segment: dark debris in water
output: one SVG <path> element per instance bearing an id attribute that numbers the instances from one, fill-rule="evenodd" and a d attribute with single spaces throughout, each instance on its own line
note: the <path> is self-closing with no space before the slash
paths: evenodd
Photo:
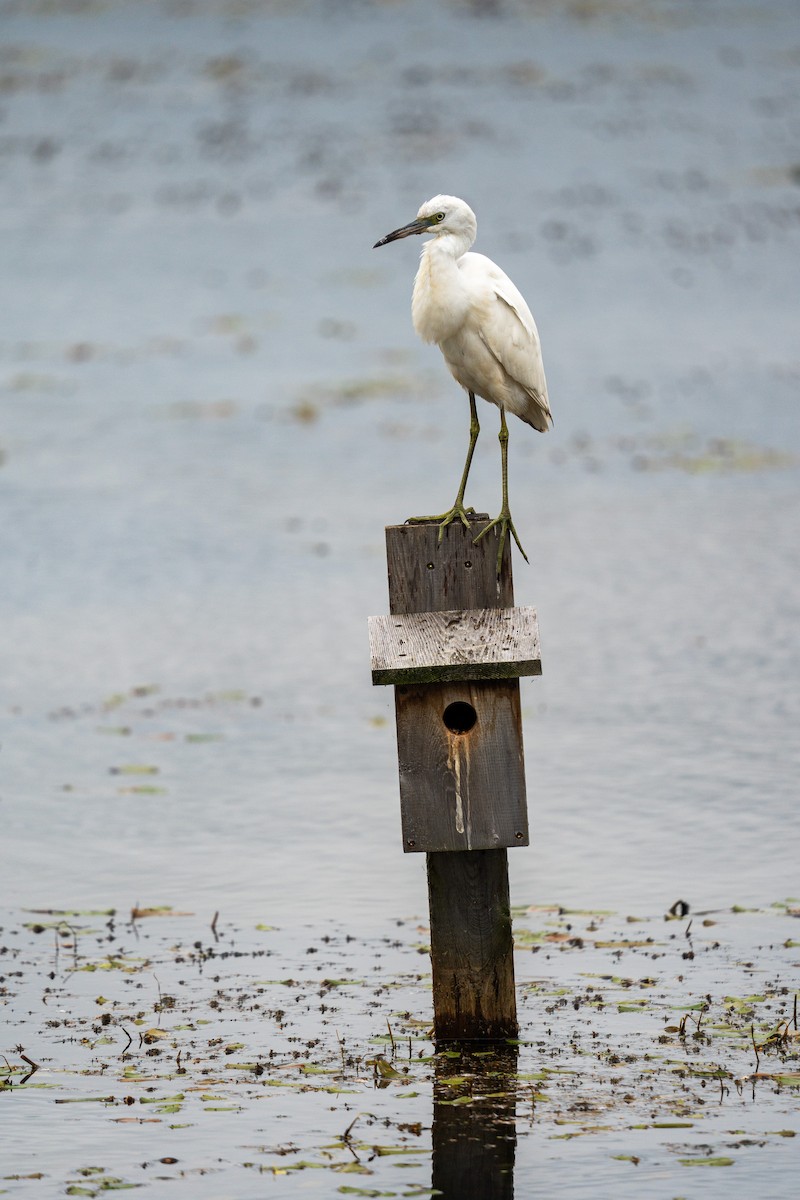
<path id="1" fill-rule="evenodd" d="M 433 1043 L 429 963 L 419 955 L 427 930 L 412 920 L 366 938 L 335 926 L 278 930 L 266 922 L 245 926 L 137 902 L 129 914 L 44 910 L 8 917 L 0 935 L 0 991 L 6 1019 L 0 1079 L 13 1162 L 3 1181 L 12 1194 L 94 1195 L 124 1187 L 174 1184 L 174 1196 L 207 1173 L 281 1176 L 287 1195 L 298 1178 L 320 1175 L 319 1194 L 430 1195 L 432 1147 L 438 1139 L 487 1129 L 524 1162 L 526 1140 L 542 1141 L 565 1156 L 573 1139 L 591 1138 L 598 1160 L 618 1170 L 660 1164 L 661 1171 L 733 1165 L 744 1155 L 770 1155 L 797 1134 L 800 1093 L 800 1035 L 798 1031 L 796 901 L 763 910 L 690 913 L 682 900 L 659 917 L 629 917 L 540 906 L 514 910 L 520 1039 L 504 1046 L 438 1047 Z M 57 1139 L 32 1174 L 31 1117 L 38 1147 L 65 1112 L 99 1149 L 91 1165 Z"/>

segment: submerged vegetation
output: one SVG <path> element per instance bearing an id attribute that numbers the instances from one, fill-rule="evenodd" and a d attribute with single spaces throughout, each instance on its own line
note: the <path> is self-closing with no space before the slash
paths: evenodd
<path id="1" fill-rule="evenodd" d="M 448 1192 L 455 1168 L 446 1151 L 478 1130 L 477 1145 L 488 1147 L 472 1171 L 525 1171 L 529 1145 L 591 1138 L 591 1170 L 611 1180 L 630 1167 L 667 1169 L 732 1167 L 765 1148 L 788 1144 L 800 1125 L 800 1039 L 796 980 L 800 907 L 794 900 L 765 909 L 691 914 L 681 901 L 659 918 L 536 907 L 514 910 L 521 1039 L 503 1046 L 435 1046 L 432 1039 L 426 928 L 406 919 L 367 939 L 335 926 L 278 930 L 265 921 L 249 926 L 138 903 L 129 913 L 28 911 L 0 934 L 6 1037 L 0 1071 L 7 1129 L 36 1117 L 47 1145 L 32 1164 L 16 1151 L 2 1181 L 8 1194 L 85 1195 L 158 1183 L 159 1194 L 204 1194 L 201 1180 L 218 1176 L 267 1175 L 284 1179 L 283 1196 L 303 1177 L 303 1195 L 418 1196 Z M 250 1186 L 230 1177 L 226 1190 Z"/>

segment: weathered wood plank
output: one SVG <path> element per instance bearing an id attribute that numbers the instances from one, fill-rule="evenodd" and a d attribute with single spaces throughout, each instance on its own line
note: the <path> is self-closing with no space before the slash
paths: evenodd
<path id="1" fill-rule="evenodd" d="M 519 607 L 396 614 L 389 616 L 373 616 L 368 619 L 371 655 L 372 681 L 375 685 L 462 681 L 476 679 L 505 679 L 542 674 L 536 613 L 532 607 Z"/>
<path id="2" fill-rule="evenodd" d="M 507 854 L 505 850 L 427 855 L 436 1041 L 516 1038 L 517 1027 Z"/>
<path id="3" fill-rule="evenodd" d="M 495 527 L 475 545 L 473 541 L 489 518 L 484 514 L 478 514 L 468 530 L 459 522 L 447 527 L 440 543 L 438 523 L 390 526 L 386 530 L 389 583 L 390 613 L 397 613 L 479 609 L 493 607 L 513 607 L 513 587 L 509 539 L 506 540 L 500 578 L 495 575 L 499 533 Z"/>
<path id="4" fill-rule="evenodd" d="M 403 843 L 405 852 L 493 849 L 529 844 L 521 724 L 519 682 L 513 680 L 471 684 L 442 684 L 400 687 L 396 691 L 397 730 Z M 474 714 L 474 725 L 466 732 L 459 732 L 457 720 L 448 728 L 446 715 L 452 704 L 467 706 Z"/>

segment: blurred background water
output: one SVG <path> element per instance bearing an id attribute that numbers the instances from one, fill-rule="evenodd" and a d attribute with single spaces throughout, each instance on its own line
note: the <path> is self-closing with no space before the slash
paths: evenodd
<path id="1" fill-rule="evenodd" d="M 169 904 L 284 921 L 341 916 L 364 924 L 426 908 L 423 858 L 401 854 L 392 694 L 370 686 L 366 615 L 387 611 L 383 526 L 451 503 L 466 450 L 468 407 L 435 350 L 415 340 L 408 307 L 419 242 L 370 249 L 440 190 L 465 197 L 479 216 L 478 249 L 499 262 L 523 291 L 539 323 L 556 426 L 546 437 L 513 422 L 510 447 L 511 505 L 532 566 L 516 561 L 516 602 L 539 608 L 544 677 L 522 682 L 533 848 L 510 855 L 514 901 L 662 909 L 681 896 L 697 905 L 767 902 L 797 892 L 798 649 L 800 108 L 800 37 L 794 0 L 635 0 L 283 3 L 254 0 L 5 0 L 0 5 L 0 223 L 4 298 L 0 348 L 0 616 L 2 903 L 29 906 Z M 496 411 L 481 404 L 483 426 L 467 501 L 495 515 L 501 496 Z"/>

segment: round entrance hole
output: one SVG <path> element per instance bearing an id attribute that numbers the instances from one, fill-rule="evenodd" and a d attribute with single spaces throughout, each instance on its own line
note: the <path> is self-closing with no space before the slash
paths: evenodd
<path id="1" fill-rule="evenodd" d="M 465 734 L 472 730 L 477 720 L 477 713 L 472 705 L 463 701 L 456 701 L 447 706 L 443 714 L 443 721 L 448 730 L 455 734 Z"/>

